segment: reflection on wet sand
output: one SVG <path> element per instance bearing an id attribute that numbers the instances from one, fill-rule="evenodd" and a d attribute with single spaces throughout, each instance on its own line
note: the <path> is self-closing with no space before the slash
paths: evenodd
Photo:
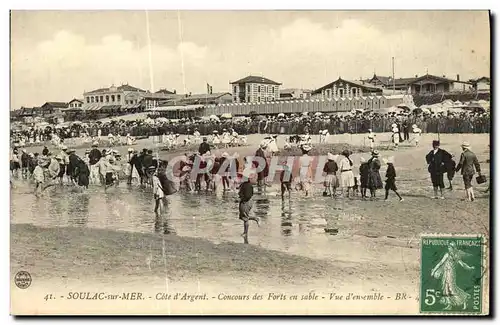
<path id="1" fill-rule="evenodd" d="M 322 201 L 298 197 L 282 200 L 280 195 L 273 194 L 256 194 L 253 199 L 254 203 L 251 213 L 260 219 L 260 228 L 254 221 L 250 223 L 249 236 L 241 241 L 242 223 L 238 216 L 238 198 L 236 192 L 228 192 L 220 195 L 188 193 L 178 193 L 167 198 L 162 215 L 156 217 L 154 211 L 154 201 L 151 193 L 146 189 L 131 187 L 124 184 L 106 191 L 99 187 L 92 187 L 83 192 L 73 191 L 67 186 L 51 188 L 38 199 L 31 190 L 33 185 L 20 181 L 11 190 L 11 223 L 29 223 L 37 226 L 56 227 L 73 226 L 148 233 L 173 234 L 197 238 L 203 238 L 216 242 L 228 241 L 250 243 L 268 248 L 310 255 L 310 250 L 306 246 L 315 247 L 314 254 L 320 254 L 322 250 L 327 253 L 332 251 L 324 238 L 332 238 L 324 232 L 322 223 L 326 215 L 334 214 L 333 205 L 325 205 Z"/>
<path id="2" fill-rule="evenodd" d="M 268 217 L 269 212 L 270 208 L 270 201 L 268 198 L 261 196 L 262 197 L 256 196 L 255 195 L 254 203 L 254 207 L 255 211 L 254 212 L 255 216 L 261 219 L 261 221 L 265 221 Z"/>
<path id="3" fill-rule="evenodd" d="M 291 236 L 292 234 L 293 225 L 292 220 L 292 214 L 290 208 L 287 208 L 282 202 L 281 222 L 281 234 L 284 236 Z"/>

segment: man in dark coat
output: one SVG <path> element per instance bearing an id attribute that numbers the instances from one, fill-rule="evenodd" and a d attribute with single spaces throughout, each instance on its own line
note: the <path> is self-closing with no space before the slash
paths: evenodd
<path id="1" fill-rule="evenodd" d="M 440 198 L 444 199 L 443 191 L 444 187 L 444 181 L 443 176 L 447 169 L 447 166 L 449 166 L 451 158 L 451 154 L 444 150 L 440 148 L 440 143 L 437 139 L 432 142 L 433 149 L 426 156 L 426 161 L 428 165 L 428 170 L 430 174 L 433 187 L 434 191 L 434 198 L 437 199 L 438 197 L 438 187 L 441 195 Z"/>
<path id="2" fill-rule="evenodd" d="M 200 145 L 199 148 L 198 152 L 199 150 L 200 155 L 204 155 L 207 152 L 211 150 L 210 146 L 207 141 L 207 138 L 205 137 L 203 137 L 203 141 Z"/>
<path id="3" fill-rule="evenodd" d="M 76 154 L 74 149 L 69 149 L 71 150 L 68 150 L 69 155 L 68 156 L 68 160 L 69 162 L 67 168 L 67 175 L 70 179 L 72 182 L 76 183 L 78 179 L 77 170 L 76 170 L 80 160 L 81 160 Z"/>
<path id="4" fill-rule="evenodd" d="M 409 139 L 409 124 L 407 120 L 404 120 L 402 124 L 404 135 L 404 141 L 408 141 Z"/>

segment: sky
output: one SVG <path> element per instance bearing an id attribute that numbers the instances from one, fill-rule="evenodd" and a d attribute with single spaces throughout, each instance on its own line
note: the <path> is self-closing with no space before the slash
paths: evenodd
<path id="1" fill-rule="evenodd" d="M 389 77 L 392 73 L 392 57 L 394 57 L 396 78 L 409 77 L 427 73 L 455 79 L 458 73 L 461 80 L 490 75 L 490 29 L 488 12 L 484 11 L 179 11 L 11 11 L 11 108 L 39 106 L 48 101 L 65 101 L 83 97 L 83 92 L 103 87 L 126 84 L 153 91 L 164 88 L 182 93 L 206 93 L 206 83 L 212 85 L 214 92 L 230 92 L 229 82 L 251 75 L 263 76 L 281 83 L 283 88 L 299 88 L 316 89 L 340 77 L 353 80 L 369 78 L 375 74 Z"/>

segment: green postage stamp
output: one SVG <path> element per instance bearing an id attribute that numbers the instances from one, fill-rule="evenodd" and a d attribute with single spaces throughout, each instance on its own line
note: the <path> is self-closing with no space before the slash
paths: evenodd
<path id="1" fill-rule="evenodd" d="M 420 307 L 420 313 L 461 314 L 483 314 L 485 311 L 483 290 L 484 276 L 486 272 L 485 258 L 485 244 L 484 237 L 479 235 L 422 235 L 421 240 Z"/>

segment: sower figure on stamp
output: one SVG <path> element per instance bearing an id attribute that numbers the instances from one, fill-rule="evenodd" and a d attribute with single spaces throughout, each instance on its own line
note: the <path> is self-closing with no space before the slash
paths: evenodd
<path id="1" fill-rule="evenodd" d="M 457 265 L 469 271 L 474 269 L 474 266 L 470 266 L 462 260 L 465 256 L 466 257 L 471 255 L 458 249 L 455 243 L 451 242 L 448 247 L 448 252 L 444 254 L 444 255 L 438 264 L 431 270 L 431 276 L 441 280 L 441 289 L 442 296 L 440 300 L 441 303 L 446 305 L 445 310 L 450 310 L 456 306 L 463 306 L 464 311 L 467 307 L 467 301 L 470 297 L 470 294 L 466 292 L 457 285 L 456 273 Z"/>

